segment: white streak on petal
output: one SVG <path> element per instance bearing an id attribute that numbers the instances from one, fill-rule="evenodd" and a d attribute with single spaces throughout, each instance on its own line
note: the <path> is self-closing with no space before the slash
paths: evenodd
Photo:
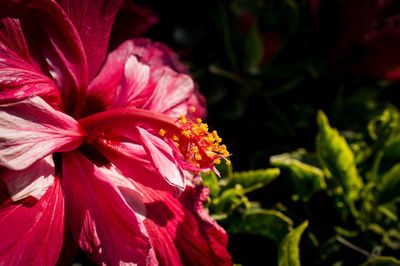
<path id="1" fill-rule="evenodd" d="M 39 200 L 54 183 L 54 163 L 51 155 L 47 157 L 43 159 L 38 161 L 26 169 L 21 171 L 7 170 L 3 177 L 12 200 L 17 201 L 27 197 L 31 196 Z"/>

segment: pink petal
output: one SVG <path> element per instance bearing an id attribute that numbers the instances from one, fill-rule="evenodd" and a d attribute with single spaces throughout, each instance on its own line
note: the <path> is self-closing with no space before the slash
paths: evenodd
<path id="1" fill-rule="evenodd" d="M 183 66 L 178 61 L 177 57 L 166 47 L 158 43 L 149 41 L 145 39 L 138 39 L 125 42 L 108 56 L 106 63 L 99 74 L 90 85 L 89 89 L 89 93 L 85 107 L 85 114 L 90 114 L 111 108 L 122 107 L 127 105 L 150 110 L 167 114 L 172 117 L 177 117 L 182 114 L 187 114 L 192 107 L 196 108 L 195 116 L 200 117 L 204 117 L 206 113 L 204 97 L 200 95 L 195 85 L 192 80 L 188 75 L 179 73 L 170 68 L 171 67 L 184 71 Z"/>
<path id="2" fill-rule="evenodd" d="M 145 90 L 147 85 L 148 85 L 150 73 L 150 67 L 139 62 L 135 56 L 129 56 L 125 64 L 124 73 L 120 83 L 116 91 L 116 98 L 115 96 L 113 107 L 124 107 L 136 99 L 142 94 L 146 94 Z"/>
<path id="3" fill-rule="evenodd" d="M 131 42 L 132 47 L 131 48 L 133 53 L 141 59 L 141 61 L 151 66 L 156 67 L 167 66 L 179 73 L 188 73 L 188 68 L 180 62 L 179 57 L 170 49 L 165 45 L 161 43 L 153 41 L 149 39 L 143 38 L 137 38 L 126 42 Z"/>
<path id="4" fill-rule="evenodd" d="M 51 155 L 43 159 L 38 161 L 29 167 L 23 170 L 18 171 L 10 170 L 5 170 L 5 173 L 2 174 L 2 177 L 7 186 L 8 191 L 13 201 L 17 201 L 27 197 L 31 196 L 39 200 L 54 183 L 54 163 Z"/>
<path id="5" fill-rule="evenodd" d="M 93 79 L 97 73 L 105 58 L 107 50 L 112 26 L 116 15 L 123 1 L 121 0 L 99 0 L 101 1 L 85 0 L 78 1 L 70 0 L 56 0 L 64 9 L 78 31 L 85 50 L 88 63 L 88 70 L 89 80 Z"/>
<path id="6" fill-rule="evenodd" d="M 27 44 L 21 26 L 20 20 L 15 18 L 3 18 L 0 19 L 2 27 L 0 29 L 0 43 L 2 43 L 2 47 L 10 50 L 17 54 L 19 58 L 28 63 L 31 63 L 32 59 L 31 59 Z"/>
<path id="7" fill-rule="evenodd" d="M 155 166 L 151 157 L 146 149 L 142 145 L 129 142 L 113 141 L 102 139 L 100 139 L 96 146 L 107 159 L 115 165 L 117 169 L 123 173 L 128 178 L 147 186 L 157 189 L 170 192 L 175 195 L 181 190 L 175 185 L 171 185 Z M 178 184 L 183 182 L 181 180 Z"/>
<path id="8" fill-rule="evenodd" d="M 147 87 L 152 93 L 150 97 L 143 106 L 134 106 L 141 108 L 150 110 L 156 112 L 167 114 L 173 117 L 178 117 L 182 114 L 186 114 L 189 112 L 189 108 L 194 107 L 197 109 L 203 108 L 203 106 L 188 106 L 189 99 L 198 96 L 193 80 L 187 74 L 180 74 L 167 67 L 161 67 L 156 69 L 152 69 L 151 83 L 154 85 Z M 175 108 L 178 106 L 182 108 Z"/>
<path id="9" fill-rule="evenodd" d="M 9 19 L 5 18 L 0 20 L 2 26 L 0 30 L 0 102 L 17 101 L 35 95 L 40 96 L 46 100 L 50 104 L 54 106 L 59 106 L 61 101 L 58 90 L 53 81 L 42 74 L 34 67 L 24 38 L 19 20 L 15 19 Z"/>
<path id="10" fill-rule="evenodd" d="M 21 201 L 14 203 L 6 197 L 7 193 L 0 179 L 0 240 L 0 260 L 3 265 L 55 265 L 60 254 L 63 239 L 64 223 L 64 201 L 59 179 L 60 178 L 56 178 L 54 184 L 38 202 L 32 198 L 27 198 Z"/>
<path id="11" fill-rule="evenodd" d="M 87 84 L 87 63 L 83 47 L 78 34 L 72 23 L 59 5 L 53 1 L 38 0 L 24 1 L 16 1 L 6 0 L 0 2 L 0 9 L 7 17 L 11 14 L 20 19 L 28 47 L 34 60 L 40 65 L 42 72 L 49 74 L 54 80 L 61 93 L 65 109 L 69 113 L 78 114 L 82 104 L 86 92 Z"/>
<path id="12" fill-rule="evenodd" d="M 129 179 L 119 173 L 118 170 L 112 167 L 108 168 L 103 167 L 101 170 L 107 177 L 111 183 L 118 187 L 118 188 L 126 202 L 129 206 L 136 214 L 138 218 L 142 221 L 145 219 L 146 213 L 146 207 L 142 199 L 143 196 L 137 191 L 135 186 L 129 181 Z"/>
<path id="13" fill-rule="evenodd" d="M 143 196 L 147 211 L 145 226 L 148 232 L 159 263 L 162 265 L 233 265 L 230 256 L 226 249 L 227 241 L 227 236 L 223 229 L 212 220 L 202 206 L 207 196 L 201 186 L 193 188 L 188 187 L 178 198 L 174 197 L 167 193 L 139 185 L 135 184 Z"/>
<path id="14" fill-rule="evenodd" d="M 35 97 L 19 102 L 0 105 L 0 141 L 0 165 L 1 165 L 13 170 L 21 170 L 26 168 L 38 160 L 41 159 L 54 152 L 72 150 L 79 146 L 82 142 L 85 135 L 84 131 L 75 120 L 61 112 L 55 110 L 39 97 Z"/>
<path id="15" fill-rule="evenodd" d="M 149 252 L 150 247 L 148 239 L 141 230 L 141 222 L 132 210 L 118 189 L 110 180 L 102 169 L 96 166 L 85 157 L 78 152 L 73 152 L 63 154 L 63 187 L 65 191 L 67 212 L 70 213 L 69 220 L 74 237 L 78 241 L 81 248 L 98 264 L 117 265 L 125 263 L 135 263 L 140 265 L 144 265 Z"/>
<path id="16" fill-rule="evenodd" d="M 165 142 L 143 129 L 137 126 L 137 130 L 139 131 L 140 137 L 146 151 L 151 158 L 154 165 L 157 170 L 168 184 L 182 191 L 184 190 L 185 186 L 185 178 L 183 173 L 177 162 L 174 157 L 172 148 Z"/>

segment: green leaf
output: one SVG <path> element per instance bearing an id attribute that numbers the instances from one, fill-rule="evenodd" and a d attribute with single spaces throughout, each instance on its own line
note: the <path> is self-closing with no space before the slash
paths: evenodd
<path id="1" fill-rule="evenodd" d="M 312 193 L 326 188 L 326 184 L 324 175 L 323 171 L 319 168 L 309 164 L 305 163 L 295 157 L 306 155 L 304 150 L 300 150 L 294 153 L 286 153 L 279 155 L 272 156 L 270 160 L 272 165 L 283 169 L 287 169 L 290 173 L 294 180 L 296 185 L 297 193 L 300 193 L 304 199 L 308 199 Z"/>
<path id="2" fill-rule="evenodd" d="M 378 196 L 378 201 L 381 205 L 382 204 L 389 202 L 399 197 L 400 197 L 400 163 L 394 165 L 390 170 L 383 175 L 382 180 L 382 184 L 379 188 L 377 196 Z"/>
<path id="3" fill-rule="evenodd" d="M 216 167 L 220 173 L 220 176 L 223 178 L 228 178 L 232 176 L 233 175 L 233 171 L 232 166 L 231 164 L 226 164 L 228 163 L 224 160 L 221 160 L 221 164 L 217 165 Z"/>
<path id="4" fill-rule="evenodd" d="M 300 259 L 300 254 L 299 245 L 301 237 L 304 231 L 308 225 L 308 221 L 304 221 L 304 222 L 292 231 L 286 235 L 280 244 L 278 250 L 278 266 L 301 266 Z"/>
<path id="5" fill-rule="evenodd" d="M 384 152 L 385 157 L 394 160 L 400 160 L 400 136 L 396 136 L 386 142 L 386 146 Z"/>
<path id="6" fill-rule="evenodd" d="M 396 259 L 393 257 L 385 257 L 381 256 L 383 257 L 375 257 L 369 260 L 360 266 L 400 266 L 400 261 Z"/>
<path id="7" fill-rule="evenodd" d="M 393 160 L 397 156 L 396 153 L 398 154 L 398 139 L 400 132 L 400 121 L 399 112 L 394 107 L 390 107 L 385 109 L 381 115 L 371 120 L 368 126 L 369 135 L 375 140 L 373 147 L 375 154 L 371 169 L 367 176 L 371 180 L 375 180 L 378 178 L 379 174 L 378 174 L 381 167 L 381 163 L 384 158 Z"/>
<path id="8" fill-rule="evenodd" d="M 286 216 L 281 212 L 275 210 L 255 209 L 249 209 L 244 212 L 242 219 L 238 223 L 234 223 L 228 230 L 233 233 L 245 233 L 252 234 L 268 238 L 278 243 L 282 240 L 284 236 L 288 233 L 293 223 L 291 219 Z"/>
<path id="9" fill-rule="evenodd" d="M 317 115 L 317 120 L 319 128 L 319 132 L 317 136 L 316 143 L 317 153 L 327 175 L 332 177 L 336 181 L 340 183 L 344 191 L 345 197 L 349 203 L 351 203 L 358 199 L 360 191 L 363 186 L 363 182 L 357 171 L 354 156 L 349 146 L 344 138 L 339 133 L 336 129 L 332 129 L 325 114 L 320 110 Z"/>
<path id="10" fill-rule="evenodd" d="M 258 69 L 262 59 L 263 55 L 263 41 L 261 37 L 256 23 L 254 23 L 251 28 L 245 40 L 245 50 L 246 54 L 245 59 L 246 67 L 249 73 L 256 73 L 260 70 Z"/>
<path id="11" fill-rule="evenodd" d="M 262 187 L 266 185 L 272 181 L 279 176 L 280 172 L 279 168 L 273 168 L 269 169 L 263 169 L 253 170 L 241 172 L 234 172 L 232 176 L 228 179 L 226 179 L 225 187 L 229 188 L 233 187 L 239 184 L 244 188 L 246 193 Z"/>
<path id="12" fill-rule="evenodd" d="M 218 177 L 215 173 L 210 171 L 209 173 L 202 173 L 203 184 L 209 188 L 210 190 L 210 197 L 213 198 L 217 197 L 219 194 L 221 190 L 219 183 Z"/>
<path id="13" fill-rule="evenodd" d="M 368 125 L 368 130 L 369 134 L 372 139 L 377 140 L 383 143 L 387 141 L 393 133 L 399 132 L 399 128 L 400 119 L 398 111 L 394 107 L 390 107 L 385 109 L 381 115 L 377 117 L 370 121 Z"/>
<path id="14" fill-rule="evenodd" d="M 221 193 L 220 197 L 217 198 L 212 201 L 213 208 L 212 211 L 213 214 L 228 213 L 228 214 L 237 207 L 246 201 L 247 201 L 247 199 L 244 195 L 244 191 L 242 187 L 239 185 L 234 188 L 231 188 L 226 190 Z"/>
<path id="15" fill-rule="evenodd" d="M 342 236 L 347 237 L 355 237 L 357 236 L 359 232 L 358 231 L 354 231 L 348 230 L 344 228 L 339 226 L 335 226 L 334 228 L 337 233 Z"/>
<path id="16" fill-rule="evenodd" d="M 398 222 L 398 218 L 395 210 L 392 210 L 386 206 L 382 205 L 377 208 L 377 211 L 382 214 L 389 219 L 395 222 Z"/>

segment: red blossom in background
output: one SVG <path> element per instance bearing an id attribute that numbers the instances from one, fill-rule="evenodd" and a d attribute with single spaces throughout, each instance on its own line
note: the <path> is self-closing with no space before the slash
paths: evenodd
<path id="1" fill-rule="evenodd" d="M 332 54 L 332 60 L 334 64 L 339 65 L 343 68 L 352 72 L 362 74 L 366 74 L 390 80 L 400 80 L 400 51 L 398 48 L 400 44 L 400 6 L 398 2 L 390 0 L 352 0 L 350 1 L 335 1 L 340 11 L 340 20 L 336 16 L 339 32 L 339 36 Z M 317 11 L 323 7 L 325 2 L 316 0 L 310 0 L 313 15 L 320 21 L 330 9 Z M 321 25 L 321 30 L 324 30 L 323 25 Z"/>
<path id="2" fill-rule="evenodd" d="M 127 40 L 106 56 L 112 23 L 121 5 L 120 1 L 75 1 L 61 0 L 56 2 L 48 0 L 14 1 L 0 2 L 0 169 L 1 173 L 0 186 L 0 263 L 7 265 L 54 265 L 61 258 L 67 262 L 77 245 L 96 263 L 110 265 L 129 263 L 144 265 L 219 265 L 232 264 L 226 249 L 228 235 L 209 216 L 202 207 L 207 195 L 206 189 L 199 185 L 197 174 L 202 171 L 215 170 L 213 164 L 229 155 L 216 132 L 208 133 L 207 125 L 200 121 L 205 114 L 204 101 L 184 66 L 180 64 L 176 55 L 163 45 L 144 39 Z"/>
<path id="3" fill-rule="evenodd" d="M 126 0 L 123 4 L 116 16 L 115 21 L 113 27 L 111 39 L 113 43 L 119 44 L 129 38 L 136 37 L 140 36 L 147 31 L 153 26 L 159 23 L 159 19 L 153 11 L 145 6 L 139 5 L 131 1 Z"/>

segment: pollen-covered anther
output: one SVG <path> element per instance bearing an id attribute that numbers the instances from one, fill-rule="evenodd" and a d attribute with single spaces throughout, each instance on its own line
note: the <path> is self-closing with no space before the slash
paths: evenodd
<path id="1" fill-rule="evenodd" d="M 180 120 L 182 124 L 186 124 L 188 122 L 185 116 L 186 115 L 181 115 L 180 118 Z"/>
<path id="2" fill-rule="evenodd" d="M 218 165 L 219 163 L 220 165 L 221 161 L 220 159 L 215 159 L 214 158 L 213 163 Z"/>
<path id="3" fill-rule="evenodd" d="M 159 130 L 159 135 L 162 137 L 164 137 L 166 134 L 167 133 L 166 130 L 162 129 Z"/>
<path id="4" fill-rule="evenodd" d="M 202 122 L 201 118 L 193 119 L 187 119 L 183 114 L 176 122 L 180 130 L 180 136 L 172 135 L 175 146 L 179 149 L 186 159 L 188 161 L 193 163 L 197 167 L 203 169 L 214 169 L 213 164 L 220 164 L 222 159 L 226 160 L 227 165 L 230 163 L 228 159 L 230 155 L 225 145 L 221 145 L 222 139 L 215 130 L 210 133 L 208 130 L 208 125 Z"/>

